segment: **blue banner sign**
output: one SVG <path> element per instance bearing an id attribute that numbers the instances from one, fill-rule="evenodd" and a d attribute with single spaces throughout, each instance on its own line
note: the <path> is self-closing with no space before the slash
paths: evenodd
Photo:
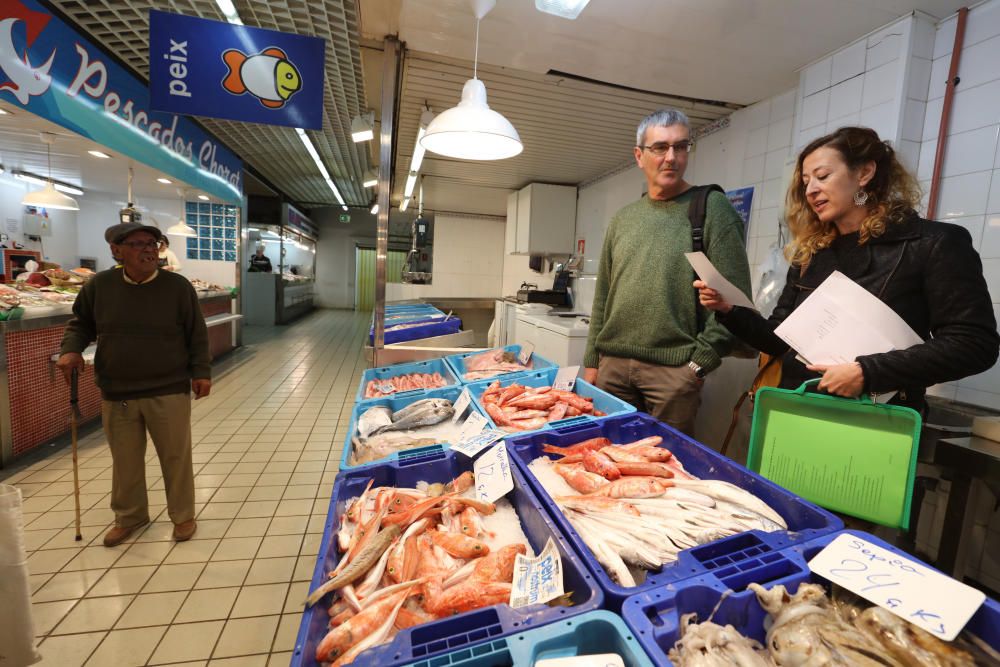
<path id="1" fill-rule="evenodd" d="M 242 196 L 242 161 L 192 121 L 174 114 L 152 111 L 147 87 L 137 78 L 102 53 L 73 28 L 63 22 L 35 0 L 4 0 L 0 5 L 0 97 L 50 121 L 227 201 L 238 201 Z"/>
<path id="2" fill-rule="evenodd" d="M 321 38 L 290 34 L 154 10 L 150 10 L 150 85 L 153 108 L 162 111 L 319 130 L 322 126 L 324 89 L 325 41 Z"/>
<path id="3" fill-rule="evenodd" d="M 754 190 L 753 186 L 729 191 L 728 190 L 725 194 L 741 217 L 744 223 L 745 232 L 748 227 L 751 211 Z"/>

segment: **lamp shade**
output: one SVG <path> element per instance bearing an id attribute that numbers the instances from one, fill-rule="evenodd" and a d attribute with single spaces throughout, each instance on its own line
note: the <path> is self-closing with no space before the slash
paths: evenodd
<path id="1" fill-rule="evenodd" d="M 166 231 L 167 234 L 175 236 L 188 237 L 193 237 L 197 236 L 197 231 L 188 225 L 182 220 L 169 227 Z"/>
<path id="2" fill-rule="evenodd" d="M 505 117 L 488 107 L 485 85 L 479 79 L 470 79 L 464 85 L 460 104 L 436 116 L 430 124 L 420 142 L 426 150 L 450 157 L 472 160 L 495 160 L 513 157 L 522 152 L 523 146 L 516 130 Z"/>
<path id="3" fill-rule="evenodd" d="M 79 210 L 79 206 L 76 200 L 56 190 L 51 182 L 47 182 L 43 189 L 26 194 L 22 200 L 22 205 L 33 206 L 57 210 L 68 210 L 75 211 Z"/>

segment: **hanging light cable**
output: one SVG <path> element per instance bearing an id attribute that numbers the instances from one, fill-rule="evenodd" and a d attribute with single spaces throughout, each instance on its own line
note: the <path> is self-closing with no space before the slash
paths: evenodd
<path id="1" fill-rule="evenodd" d="M 32 206 L 57 210 L 69 210 L 76 211 L 80 209 L 76 200 L 56 190 L 52 180 L 51 159 L 51 146 L 55 138 L 51 133 L 43 132 L 39 134 L 41 140 L 46 146 L 47 152 L 48 180 L 43 189 L 28 193 L 22 198 L 22 205 Z"/>

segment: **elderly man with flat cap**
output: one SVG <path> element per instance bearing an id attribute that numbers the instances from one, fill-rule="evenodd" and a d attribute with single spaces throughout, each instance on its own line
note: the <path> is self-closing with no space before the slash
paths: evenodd
<path id="1" fill-rule="evenodd" d="M 73 306 L 74 318 L 67 324 L 57 365 L 69 382 L 73 369 L 83 369 L 82 351 L 96 339 L 95 376 L 103 397 L 102 418 L 113 461 L 111 505 L 116 517 L 115 525 L 104 537 L 105 547 L 119 545 L 150 520 L 145 475 L 146 431 L 152 439 L 161 465 L 174 540 L 188 541 L 196 531 L 191 436 L 191 391 L 197 399 L 208 395 L 212 384 L 207 331 L 195 290 L 187 279 L 175 273 L 158 270 L 158 242 L 162 235 L 159 229 L 133 222 L 109 226 L 104 236 L 120 266 L 96 274 L 81 290 Z"/>

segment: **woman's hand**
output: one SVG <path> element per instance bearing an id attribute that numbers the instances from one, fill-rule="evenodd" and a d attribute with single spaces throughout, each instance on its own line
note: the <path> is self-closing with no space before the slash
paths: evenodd
<path id="1" fill-rule="evenodd" d="M 699 290 L 699 300 L 702 306 L 710 310 L 723 313 L 728 313 L 732 310 L 733 306 L 725 300 L 716 290 L 709 288 L 705 282 L 700 280 L 695 280 L 692 285 Z"/>
<path id="2" fill-rule="evenodd" d="M 862 368 L 857 361 L 845 364 L 827 365 L 808 365 L 807 369 L 814 372 L 822 373 L 823 377 L 820 381 L 818 388 L 832 394 L 852 398 L 859 396 L 864 388 L 864 377 Z"/>

